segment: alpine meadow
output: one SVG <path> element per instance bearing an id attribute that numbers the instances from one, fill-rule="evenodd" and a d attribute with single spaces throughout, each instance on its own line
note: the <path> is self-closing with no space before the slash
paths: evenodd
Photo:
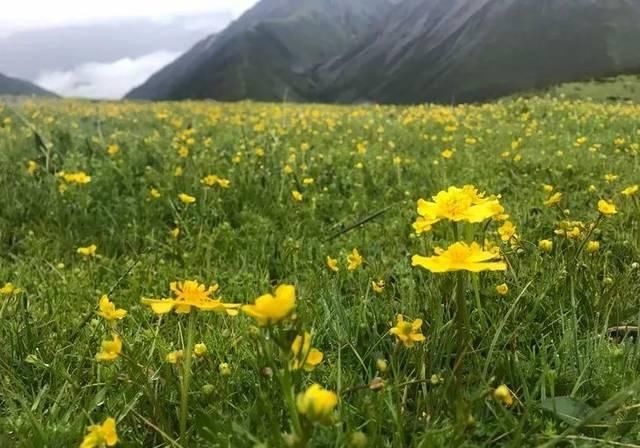
<path id="1" fill-rule="evenodd" d="M 637 342 L 640 313 L 640 165 L 640 105 L 543 96 L 505 99 L 481 105 L 404 106 L 189 102 L 175 103 L 94 102 L 45 98 L 4 102 L 0 113 L 0 447 L 311 447 L 640 446 L 640 349 Z"/>

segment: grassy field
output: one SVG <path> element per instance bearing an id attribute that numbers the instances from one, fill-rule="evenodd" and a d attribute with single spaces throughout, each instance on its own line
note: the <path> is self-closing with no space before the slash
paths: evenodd
<path id="1" fill-rule="evenodd" d="M 533 99 L 463 107 L 348 107 L 207 103 L 151 104 L 50 101 L 0 105 L 0 447 L 183 446 L 248 447 L 309 446 L 389 447 L 510 446 L 640 446 L 640 350 L 636 342 L 640 308 L 640 255 L 639 196 L 640 106 Z"/>
<path id="2" fill-rule="evenodd" d="M 628 75 L 588 81 L 566 83 L 547 89 L 545 93 L 552 97 L 573 100 L 585 100 L 599 102 L 625 102 L 630 101 L 636 103 L 640 103 L 640 75 Z"/>

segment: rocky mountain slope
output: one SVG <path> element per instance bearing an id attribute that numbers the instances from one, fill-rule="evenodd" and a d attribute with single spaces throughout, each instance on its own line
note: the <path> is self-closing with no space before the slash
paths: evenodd
<path id="1" fill-rule="evenodd" d="M 347 50 L 356 42 L 368 35 L 371 29 L 379 27 L 381 19 L 393 4 L 393 0 L 262 0 L 220 34 L 208 38 L 200 42 L 182 57 L 153 76 L 146 83 L 130 92 L 128 98 L 158 100 L 162 99 L 211 98 L 222 100 L 234 100 L 248 98 L 260 100 L 304 99 L 310 88 L 306 73 L 313 65 L 334 57 Z"/>
<path id="2" fill-rule="evenodd" d="M 332 0 L 263 0 L 215 39 L 206 40 L 130 94 L 129 98 L 162 99 L 208 98 L 220 100 L 250 99 L 272 101 L 281 99 L 332 102 L 418 103 L 428 101 L 449 103 L 481 101 L 521 91 L 544 87 L 562 82 L 625 73 L 640 72 L 640 1 L 636 0 Z"/>

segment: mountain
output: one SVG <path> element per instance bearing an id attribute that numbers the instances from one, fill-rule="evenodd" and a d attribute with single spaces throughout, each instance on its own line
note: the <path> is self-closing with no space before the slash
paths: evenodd
<path id="1" fill-rule="evenodd" d="M 384 103 L 448 102 L 466 102 L 481 101 L 525 90 L 544 87 L 562 82 L 629 72 L 640 71 L 640 2 L 632 0 L 408 0 L 389 17 L 382 33 L 338 58 L 315 69 L 312 75 L 319 85 L 315 92 L 317 100 L 346 102 L 366 100 Z"/>
<path id="2" fill-rule="evenodd" d="M 153 76 L 149 81 L 130 93 L 129 98 L 160 99 L 210 98 L 220 100 L 252 99 L 270 101 L 283 99 L 330 102 L 353 102 L 368 101 L 384 103 L 474 102 L 569 81 L 640 71 L 640 0 L 355 0 L 263 0 L 213 40 L 201 42 L 182 59 Z"/>
<path id="3" fill-rule="evenodd" d="M 0 95 L 25 95 L 48 96 L 55 96 L 54 94 L 32 83 L 15 78 L 8 77 L 4 75 L 0 74 Z"/>
<path id="4" fill-rule="evenodd" d="M 366 36 L 370 29 L 378 27 L 384 15 L 393 5 L 394 0 L 262 0 L 221 33 L 204 39 L 180 58 L 154 75 L 145 83 L 129 93 L 128 98 L 160 100 L 167 99 L 193 99 L 212 98 L 220 100 L 234 100 L 248 98 L 267 101 L 278 101 L 285 97 L 295 100 L 303 100 L 311 87 L 306 72 L 314 65 L 338 55 Z"/>

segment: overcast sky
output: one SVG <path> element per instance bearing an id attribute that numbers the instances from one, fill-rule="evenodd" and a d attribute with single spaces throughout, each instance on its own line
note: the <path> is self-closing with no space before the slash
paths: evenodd
<path id="1" fill-rule="evenodd" d="M 259 0 L 108 0 L 102 1 L 80 0 L 0 0 L 0 72 L 27 79 L 63 96 L 98 98 L 119 98 L 176 58 L 199 40 L 225 26 L 231 18 L 239 16 Z M 113 35 L 104 31 L 115 24 L 118 35 Z M 150 34 L 148 29 L 153 29 L 161 35 Z M 70 36 L 70 29 L 80 30 Z M 42 33 L 49 37 L 43 42 Z M 134 22 L 127 19 L 140 19 Z M 148 24 L 159 25 L 154 28 Z M 1 50 L 3 44 L 8 48 Z"/>
<path id="2" fill-rule="evenodd" d="M 51 27 L 60 25 L 77 24 L 86 24 L 90 22 L 136 17 L 153 17 L 159 20 L 173 16 L 224 10 L 231 11 L 236 17 L 258 1 L 256 0 L 110 0 L 100 1 L 78 0 L 17 0 L 15 1 L 2 1 L 0 17 L 0 34 L 7 34 L 20 30 Z"/>

